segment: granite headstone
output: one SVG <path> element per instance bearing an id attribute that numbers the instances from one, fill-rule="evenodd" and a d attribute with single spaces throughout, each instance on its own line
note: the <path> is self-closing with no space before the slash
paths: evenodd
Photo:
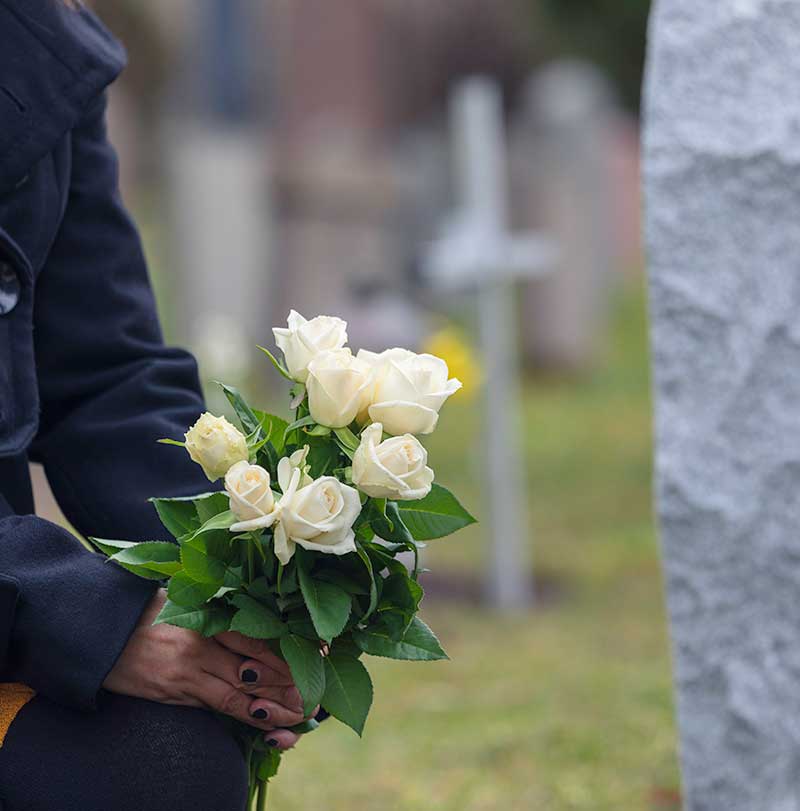
<path id="1" fill-rule="evenodd" d="M 800 4 L 794 0 L 657 0 L 652 13 L 644 108 L 644 177 L 656 406 L 658 508 L 674 651 L 685 804 L 687 811 L 797 811 L 800 807 L 800 56 Z"/>

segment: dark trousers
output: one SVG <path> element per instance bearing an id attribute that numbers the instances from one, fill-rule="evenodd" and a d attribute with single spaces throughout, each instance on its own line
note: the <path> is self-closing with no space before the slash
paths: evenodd
<path id="1" fill-rule="evenodd" d="M 78 713 L 36 695 L 20 712 L 12 724 L 0 752 L 0 794 L 2 811 L 245 811 L 248 778 L 244 760 L 233 738 L 218 720 L 206 710 L 165 705 L 107 693 L 100 696 L 98 712 L 90 714 Z"/>

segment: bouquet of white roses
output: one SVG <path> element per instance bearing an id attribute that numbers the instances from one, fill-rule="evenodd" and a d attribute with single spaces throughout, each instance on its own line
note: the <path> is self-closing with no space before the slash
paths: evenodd
<path id="1" fill-rule="evenodd" d="M 435 483 L 425 449 L 416 436 L 433 432 L 443 403 L 460 388 L 442 359 L 395 348 L 379 354 L 346 349 L 346 322 L 323 315 L 308 321 L 292 310 L 286 329 L 273 329 L 283 362 L 261 347 L 283 376 L 291 381 L 292 422 L 251 407 L 234 388 L 221 384 L 241 427 L 206 412 L 185 434 L 185 442 L 160 440 L 183 446 L 212 482 L 224 478 L 224 490 L 183 498 L 151 499 L 165 528 L 178 543 L 91 539 L 112 560 L 141 577 L 168 581 L 168 599 L 155 622 L 181 626 L 209 636 L 230 630 L 265 641 L 288 664 L 308 715 L 317 704 L 361 735 L 372 700 L 372 682 L 360 658 L 364 654 L 407 660 L 433 660 L 447 658 L 436 637 L 417 614 L 424 591 L 419 583 L 419 551 L 424 541 L 448 535 L 475 521 L 448 490 Z M 267 782 L 277 771 L 281 753 L 268 747 L 257 729 L 233 722 L 249 766 L 252 799 L 265 808 Z M 414 559 L 410 570 L 396 556 L 409 551 Z M 309 720 L 295 731 L 310 732 L 317 724 Z"/>

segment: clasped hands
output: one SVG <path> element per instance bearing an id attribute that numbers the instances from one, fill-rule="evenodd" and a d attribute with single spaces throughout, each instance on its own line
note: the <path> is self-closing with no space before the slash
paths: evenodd
<path id="1" fill-rule="evenodd" d="M 264 731 L 267 744 L 285 750 L 295 745 L 300 736 L 285 728 L 303 722 L 302 700 L 285 662 L 273 653 L 264 641 L 252 639 L 230 630 L 208 639 L 192 631 L 166 624 L 152 625 L 166 598 L 166 593 L 161 588 L 150 602 L 121 655 L 103 683 L 104 688 L 110 691 L 163 703 L 208 708 L 227 715 Z"/>

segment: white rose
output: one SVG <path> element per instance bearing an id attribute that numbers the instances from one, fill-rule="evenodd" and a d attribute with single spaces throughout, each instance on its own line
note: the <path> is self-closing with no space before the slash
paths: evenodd
<path id="1" fill-rule="evenodd" d="M 276 343 L 283 354 L 287 368 L 292 378 L 305 384 L 308 374 L 308 364 L 321 352 L 339 349 L 347 343 L 347 322 L 335 317 L 321 316 L 308 320 L 292 309 L 288 317 L 288 328 L 272 328 Z"/>
<path id="2" fill-rule="evenodd" d="M 361 350 L 358 354 L 358 358 L 372 365 L 373 370 L 368 415 L 372 421 L 382 423 L 384 431 L 392 435 L 432 433 L 437 424 L 439 411 L 446 400 L 463 385 L 456 378 L 448 379 L 448 366 L 442 359 L 428 354 L 417 354 L 405 349 L 395 348 L 378 354 Z"/>
<path id="3" fill-rule="evenodd" d="M 308 550 L 340 555 L 355 551 L 355 538 L 352 526 L 361 511 L 360 497 L 355 489 L 343 484 L 335 477 L 323 477 L 302 488 L 298 487 L 302 472 L 296 467 L 291 473 L 291 480 L 287 482 L 285 478 L 288 469 L 285 465 L 278 478 L 284 493 L 278 504 L 279 520 L 274 531 L 274 547 L 276 556 L 284 566 L 293 556 L 297 544 Z"/>
<path id="4" fill-rule="evenodd" d="M 350 349 L 344 348 L 318 354 L 308 366 L 307 388 L 310 414 L 317 423 L 332 428 L 340 428 L 349 425 L 367 404 L 371 370 L 368 363 L 352 355 Z"/>
<path id="5" fill-rule="evenodd" d="M 229 497 L 231 510 L 239 520 L 229 528 L 233 532 L 243 532 L 270 527 L 278 517 L 275 498 L 270 486 L 270 475 L 262 466 L 248 464 L 245 460 L 232 466 L 225 475 L 225 489 Z"/>
<path id="6" fill-rule="evenodd" d="M 352 478 L 355 485 L 364 493 L 375 498 L 387 498 L 401 500 L 412 500 L 422 498 L 430 492 L 434 476 L 433 470 L 427 466 L 427 451 L 415 436 L 407 434 L 382 441 L 383 428 L 380 423 L 372 423 L 362 432 L 360 445 L 354 455 L 352 463 Z"/>
<path id="7" fill-rule="evenodd" d="M 237 462 L 248 460 L 249 454 L 246 439 L 240 431 L 223 417 L 217 417 L 205 411 L 185 435 L 185 446 L 192 460 L 201 465 L 209 481 L 215 481 L 226 474 L 229 468 Z"/>

